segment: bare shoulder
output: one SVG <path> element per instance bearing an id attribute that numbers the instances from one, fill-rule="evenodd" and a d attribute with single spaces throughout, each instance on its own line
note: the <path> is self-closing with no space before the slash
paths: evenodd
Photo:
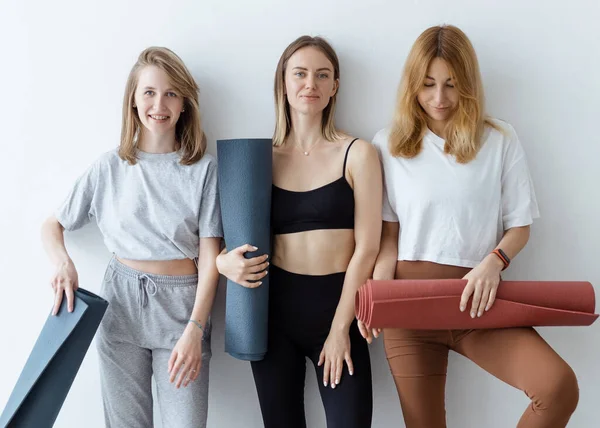
<path id="1" fill-rule="evenodd" d="M 348 152 L 348 161 L 350 164 L 363 165 L 369 162 L 374 159 L 378 159 L 377 149 L 369 142 L 360 138 L 355 140 Z"/>

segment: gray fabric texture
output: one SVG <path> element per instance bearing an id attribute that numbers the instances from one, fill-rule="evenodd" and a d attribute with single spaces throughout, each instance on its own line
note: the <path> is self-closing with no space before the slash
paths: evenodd
<path id="1" fill-rule="evenodd" d="M 109 251 L 124 259 L 139 260 L 171 260 L 187 258 L 194 259 L 198 257 L 199 237 L 223 237 L 217 183 L 217 163 L 212 155 L 206 154 L 193 165 L 180 165 L 180 154 L 176 152 L 161 154 L 138 152 L 138 161 L 134 166 L 119 157 L 116 149 L 104 154 L 80 176 L 62 204 L 55 212 L 56 218 L 65 229 L 70 231 L 78 229 L 94 219 L 103 235 L 105 244 Z"/>
<path id="2" fill-rule="evenodd" d="M 202 365 L 198 378 L 186 387 L 175 388 L 175 383 L 169 383 L 168 363 L 172 350 L 186 327 L 194 304 L 197 285 L 197 275 L 173 276 L 147 274 L 127 267 L 113 258 L 106 271 L 100 293 L 110 304 L 98 331 L 96 344 L 99 354 L 102 391 L 106 428 L 147 428 L 153 426 L 153 401 L 151 381 L 153 375 L 157 386 L 157 400 L 162 420 L 162 426 L 176 428 L 206 428 L 208 402 L 209 366 L 211 355 L 210 335 L 211 327 L 208 322 L 202 344 Z"/>

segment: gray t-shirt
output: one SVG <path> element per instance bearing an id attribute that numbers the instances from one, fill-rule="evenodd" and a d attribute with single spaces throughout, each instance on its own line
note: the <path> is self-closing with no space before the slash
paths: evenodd
<path id="1" fill-rule="evenodd" d="M 199 238 L 223 236 L 217 184 L 217 162 L 213 156 L 206 154 L 196 163 L 188 166 L 180 164 L 179 152 L 160 154 L 138 152 L 138 163 L 132 166 L 119 157 L 117 148 L 104 154 L 78 179 L 65 201 L 54 214 L 65 230 L 77 230 L 94 218 L 103 236 L 106 247 L 120 258 L 135 260 L 171 260 L 198 257 Z"/>

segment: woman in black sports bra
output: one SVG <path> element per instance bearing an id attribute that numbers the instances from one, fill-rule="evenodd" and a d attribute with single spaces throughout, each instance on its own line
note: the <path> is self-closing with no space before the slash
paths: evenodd
<path id="1" fill-rule="evenodd" d="M 264 360 L 251 363 L 265 427 L 306 427 L 304 407 L 305 357 L 310 358 L 315 366 L 328 428 L 366 428 L 371 426 L 372 410 L 371 372 L 368 345 L 361 337 L 354 316 L 354 298 L 357 288 L 370 277 L 378 253 L 381 230 L 382 180 L 377 152 L 370 143 L 347 136 L 334 127 L 334 115 L 339 79 L 339 62 L 332 47 L 322 38 L 302 36 L 287 47 L 280 58 L 275 78 L 276 125 L 273 140 L 273 177 L 272 204 L 273 253 L 270 269 L 269 350 Z M 234 281 L 250 288 L 267 273 L 266 256 L 245 260 L 242 254 L 254 248 L 249 244 L 219 255 L 217 262 L 219 272 Z"/>

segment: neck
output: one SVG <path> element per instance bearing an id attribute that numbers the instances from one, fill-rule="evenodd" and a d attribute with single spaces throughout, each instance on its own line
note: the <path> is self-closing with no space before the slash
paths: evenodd
<path id="1" fill-rule="evenodd" d="M 162 153 L 169 153 L 178 150 L 178 144 L 176 140 L 174 132 L 163 135 L 159 135 L 149 132 L 144 128 L 141 132 L 137 145 L 139 150 L 144 152 L 161 154 Z"/>
<path id="2" fill-rule="evenodd" d="M 443 139 L 446 139 L 445 130 L 447 123 L 447 121 L 439 121 L 428 118 L 427 121 L 428 128 L 435 134 L 439 137 Z"/>
<path id="3" fill-rule="evenodd" d="M 292 110 L 291 113 L 291 130 L 288 139 L 291 143 L 299 146 L 304 151 L 310 150 L 315 144 L 319 142 L 322 138 L 321 122 L 322 114 L 311 115 L 304 115 Z"/>

